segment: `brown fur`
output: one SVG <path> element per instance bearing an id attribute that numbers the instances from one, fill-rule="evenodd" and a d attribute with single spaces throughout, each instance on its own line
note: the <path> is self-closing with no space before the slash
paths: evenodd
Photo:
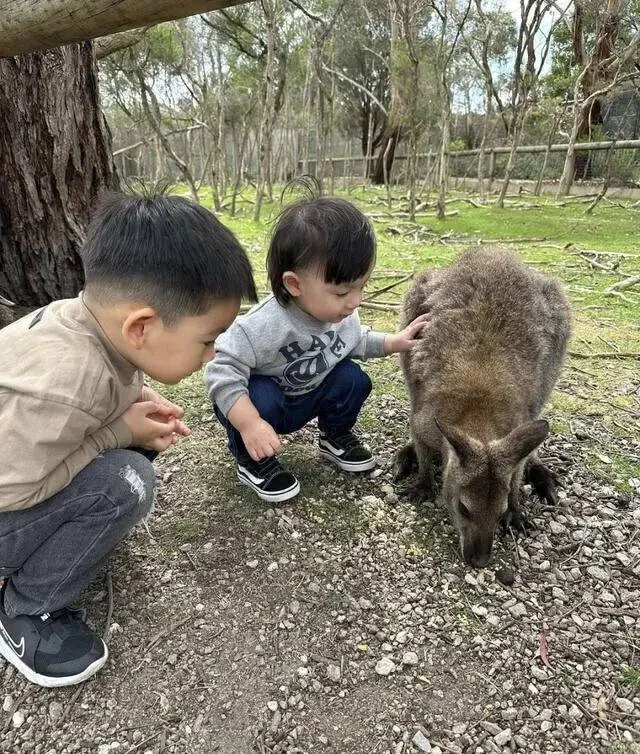
<path id="1" fill-rule="evenodd" d="M 541 496 L 554 503 L 557 498 L 552 477 L 533 452 L 548 434 L 548 423 L 537 419 L 560 374 L 570 332 L 570 307 L 559 283 L 530 269 L 510 253 L 491 247 L 472 249 L 447 269 L 423 271 L 414 281 L 404 301 L 401 327 L 427 311 L 431 318 L 416 348 L 400 356 L 410 399 L 412 443 L 401 450 L 397 458 L 398 479 L 407 475 L 417 463 L 417 475 L 407 490 L 411 497 L 418 499 L 434 495 L 433 463 L 436 455 L 443 460 L 443 498 L 460 535 L 463 557 L 469 564 L 480 567 L 488 561 L 497 525 L 501 519 L 513 525 L 520 525 L 519 490 L 525 461 L 528 457 L 529 479 Z"/>

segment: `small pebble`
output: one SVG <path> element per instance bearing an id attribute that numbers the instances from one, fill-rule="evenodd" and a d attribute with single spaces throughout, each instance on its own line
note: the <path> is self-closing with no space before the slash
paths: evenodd
<path id="1" fill-rule="evenodd" d="M 428 754 L 433 751 L 431 744 L 422 731 L 417 731 L 413 737 L 412 740 L 413 745 L 421 752 Z"/>
<path id="2" fill-rule="evenodd" d="M 495 743 L 499 746 L 504 746 L 510 741 L 512 736 L 511 730 L 512 729 L 508 728 L 503 730 L 498 734 L 494 738 Z"/>
<path id="3" fill-rule="evenodd" d="M 375 671 L 378 675 L 387 676 L 393 672 L 396 668 L 395 664 L 391 659 L 387 658 L 383 658 L 379 660 L 375 667 Z"/>
<path id="4" fill-rule="evenodd" d="M 412 666 L 418 665 L 419 659 L 417 653 L 410 651 L 403 653 L 402 660 L 402 664 Z"/>
<path id="5" fill-rule="evenodd" d="M 616 701 L 616 706 L 623 712 L 628 714 L 633 713 L 634 709 L 634 703 L 630 700 L 626 698 L 622 697 L 617 697 L 615 701 Z"/>
<path id="6" fill-rule="evenodd" d="M 327 679 L 334 683 L 339 683 L 341 679 L 341 674 L 340 667 L 333 664 L 328 664 L 326 671 Z"/>

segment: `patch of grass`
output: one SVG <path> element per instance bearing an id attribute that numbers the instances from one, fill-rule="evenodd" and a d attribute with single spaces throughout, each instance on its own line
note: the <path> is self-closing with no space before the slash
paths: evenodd
<path id="1" fill-rule="evenodd" d="M 367 294 L 420 269 L 447 265 L 463 251 L 479 241 L 503 242 L 531 266 L 562 281 L 573 306 L 575 327 L 570 350 L 584 354 L 588 358 L 569 358 L 559 386 L 546 413 L 556 431 L 569 432 L 582 421 L 603 431 L 596 433 L 613 439 L 636 437 L 640 431 L 638 398 L 634 392 L 638 385 L 638 360 L 628 359 L 600 359 L 590 355 L 598 353 L 640 353 L 640 290 L 637 286 L 624 292 L 624 297 L 607 295 L 607 288 L 625 277 L 640 274 L 640 217 L 630 202 L 600 203 L 592 215 L 585 214 L 585 203 L 573 202 L 560 206 L 550 197 L 525 197 L 510 201 L 503 210 L 489 204 L 477 207 L 460 200 L 466 195 L 453 193 L 448 198 L 457 214 L 438 221 L 433 210 L 420 213 L 417 223 L 411 223 L 397 211 L 406 211 L 406 195 L 400 187 L 394 187 L 393 211 L 387 210 L 385 189 L 363 186 L 339 192 L 373 216 L 378 242 L 377 266 L 367 288 Z M 222 221 L 230 227 L 250 253 L 260 292 L 266 292 L 265 256 L 273 220 L 280 209 L 280 188 L 275 188 L 273 202 L 265 201 L 263 219 L 257 223 L 252 219 L 254 192 L 251 188 L 240 193 L 236 217 L 220 212 Z M 186 407 L 186 421 L 201 425 L 211 412 L 200 377 L 194 376 L 180 385 L 162 391 Z M 376 395 L 389 394 L 406 406 L 406 393 L 396 356 L 370 362 L 366 367 L 374 380 Z M 608 468 L 593 467 L 608 478 L 640 477 L 640 465 L 601 444 L 598 451 L 613 458 Z M 375 330 L 396 331 L 399 313 L 361 308 L 361 319 Z M 405 282 L 375 298 L 379 302 L 399 305 L 410 283 Z M 362 417 L 362 427 L 372 434 L 380 431 L 381 417 L 367 406 Z M 322 500 L 323 473 L 307 472 L 308 457 L 300 455 L 300 474 L 320 481 L 316 496 Z M 383 432 L 399 442 L 406 436 L 406 423 L 388 422 Z M 211 189 L 203 188 L 200 198 L 205 206 L 212 207 Z M 177 192 L 187 194 L 185 187 L 176 187 Z"/>
<path id="2" fill-rule="evenodd" d="M 171 520 L 164 521 L 161 533 L 159 534 L 158 538 L 162 544 L 173 550 L 183 544 L 201 540 L 205 538 L 208 527 L 208 521 L 205 519 L 200 519 L 191 517 L 185 518 L 172 517 Z"/>
<path id="3" fill-rule="evenodd" d="M 612 743 L 611 754 L 633 754 L 633 750 L 630 744 L 622 741 Z"/>
<path id="4" fill-rule="evenodd" d="M 629 666 L 623 670 L 621 680 L 622 683 L 635 689 L 640 691 L 640 668 Z"/>
<path id="5" fill-rule="evenodd" d="M 639 467 L 637 463 L 633 462 L 627 457 L 609 447 L 595 445 L 591 448 L 586 460 L 586 465 L 600 477 L 607 480 L 611 486 L 623 493 L 631 493 L 635 489 L 631 486 L 630 479 L 637 477 Z"/>

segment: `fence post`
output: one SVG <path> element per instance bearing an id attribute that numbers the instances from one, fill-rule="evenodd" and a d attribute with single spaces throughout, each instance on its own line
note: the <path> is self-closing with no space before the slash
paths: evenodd
<path id="1" fill-rule="evenodd" d="M 490 152 L 489 169 L 488 187 L 488 191 L 491 192 L 493 187 L 493 181 L 495 176 L 496 156 L 496 151 L 492 148 Z"/>

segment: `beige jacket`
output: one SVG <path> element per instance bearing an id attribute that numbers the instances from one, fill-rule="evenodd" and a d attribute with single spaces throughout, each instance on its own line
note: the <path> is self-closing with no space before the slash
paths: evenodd
<path id="1" fill-rule="evenodd" d="M 104 449 L 130 446 L 133 437 L 121 414 L 140 396 L 144 376 L 115 349 L 80 297 L 58 301 L 0 330 L 0 512 L 27 508 L 47 499 L 62 489 Z"/>

